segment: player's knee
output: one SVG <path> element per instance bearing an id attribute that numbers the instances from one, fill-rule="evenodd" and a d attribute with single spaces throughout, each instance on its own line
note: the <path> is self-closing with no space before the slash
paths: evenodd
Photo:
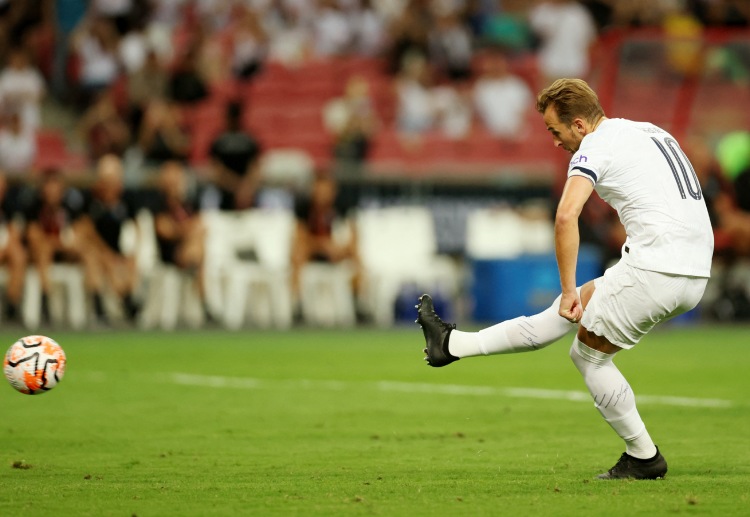
<path id="1" fill-rule="evenodd" d="M 569 356 L 574 365 L 580 370 L 581 368 L 583 359 L 579 352 L 578 348 L 579 344 L 581 344 L 577 337 L 575 337 L 569 350 Z"/>
<path id="2" fill-rule="evenodd" d="M 584 375 L 586 371 L 592 367 L 592 362 L 589 356 L 582 348 L 587 346 L 576 337 L 574 337 L 571 347 L 569 351 L 569 356 L 571 360 L 580 373 Z"/>

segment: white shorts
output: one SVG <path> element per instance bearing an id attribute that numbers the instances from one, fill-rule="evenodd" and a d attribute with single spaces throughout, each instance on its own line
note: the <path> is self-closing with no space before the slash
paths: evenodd
<path id="1" fill-rule="evenodd" d="M 686 312 L 695 307 L 702 298 L 708 279 L 701 277 L 682 276 L 637 269 L 621 261 L 605 271 L 604 275 L 594 281 L 595 290 L 584 311 L 580 324 L 586 329 L 609 340 L 613 344 L 629 350 L 658 323 Z"/>

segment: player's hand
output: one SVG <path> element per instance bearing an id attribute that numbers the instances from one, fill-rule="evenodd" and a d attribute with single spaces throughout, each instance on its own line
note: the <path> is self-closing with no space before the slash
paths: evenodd
<path id="1" fill-rule="evenodd" d="M 578 295 L 577 291 L 572 291 L 571 293 L 562 293 L 559 310 L 559 315 L 573 323 L 579 323 L 583 314 L 583 310 L 582 303 Z"/>

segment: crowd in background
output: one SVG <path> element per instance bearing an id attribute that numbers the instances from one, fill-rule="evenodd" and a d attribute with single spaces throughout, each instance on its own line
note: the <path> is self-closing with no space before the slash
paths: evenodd
<path id="1" fill-rule="evenodd" d="M 25 2 L 5 1 L 0 8 L 0 96 L 4 123 L 0 143 L 0 165 L 10 174 L 23 177 L 33 166 L 37 152 L 33 136 L 40 123 L 40 103 L 48 93 L 80 117 L 80 138 L 92 160 L 110 152 L 121 156 L 133 147 L 155 162 L 190 157 L 191 135 L 183 111 L 211 95 L 214 88 L 233 80 L 251 82 L 271 62 L 292 67 L 311 61 L 352 55 L 381 58 L 395 90 L 395 124 L 406 134 L 440 126 L 453 135 L 465 134 L 475 113 L 494 135 L 512 138 L 521 132 L 524 120 L 508 106 L 529 106 L 535 92 L 527 79 L 510 76 L 504 58 L 531 53 L 543 82 L 562 76 L 587 77 L 592 46 L 600 35 L 624 26 L 748 26 L 750 10 L 746 2 L 727 0 L 675 0 L 618 2 L 611 0 L 551 0 L 532 2 L 509 0 L 48 0 Z M 475 58 L 488 49 L 498 49 L 486 63 Z"/>
<path id="2" fill-rule="evenodd" d="M 123 166 L 135 153 L 157 172 L 144 181 L 157 190 L 153 208 L 162 259 L 183 268 L 200 270 L 202 228 L 195 216 L 203 208 L 242 209 L 257 206 L 262 185 L 258 167 L 263 145 L 243 123 L 243 103 L 234 90 L 224 98 L 225 129 L 211 142 L 208 164 L 192 162 L 193 136 L 185 120 L 192 108 L 225 84 L 252 84 L 271 63 L 292 67 L 347 55 L 378 58 L 394 92 L 393 121 L 383 121 L 371 103 L 372 86 L 360 77 L 351 77 L 339 98 L 331 99 L 321 114 L 335 141 L 331 156 L 366 158 L 370 136 L 389 122 L 407 139 L 436 128 L 457 138 L 468 135 L 475 122 L 497 138 L 512 140 L 523 135 L 527 111 L 534 103 L 534 83 L 508 70 L 508 60 L 530 54 L 542 83 L 562 76 L 588 77 L 597 40 L 617 28 L 653 26 L 749 27 L 750 5 L 742 0 L 548 0 L 532 2 L 513 0 L 61 0 L 0 1 L 0 161 L 3 222 L 26 222 L 3 233 L 1 259 L 10 271 L 20 272 L 31 262 L 40 270 L 43 291 L 50 289 L 44 271 L 56 260 L 78 261 L 83 265 L 96 316 L 105 318 L 100 298 L 103 283 L 110 282 L 122 300 L 124 314 L 134 317 L 138 308 L 133 296 L 133 265 L 119 251 L 119 227 L 134 214 L 133 202 L 124 195 Z M 740 134 L 723 154 L 699 142 L 684 143 L 704 183 L 717 231 L 719 252 L 728 256 L 750 256 L 749 143 Z M 92 172 L 74 180 L 85 189 L 69 189 L 65 171 L 37 167 L 45 103 L 51 103 L 75 117 L 77 133 L 66 138 L 82 145 Z M 296 262 L 330 251 L 327 261 L 353 252 L 312 246 L 316 233 L 329 234 L 336 207 L 327 201 L 322 214 L 304 197 L 289 202 L 309 236 L 297 239 L 307 247 L 296 252 Z M 15 318 L 21 295 L 20 275 L 12 272 L 5 299 L 6 317 Z M 188 186 L 195 180 L 209 185 L 199 198 L 187 200 Z"/>

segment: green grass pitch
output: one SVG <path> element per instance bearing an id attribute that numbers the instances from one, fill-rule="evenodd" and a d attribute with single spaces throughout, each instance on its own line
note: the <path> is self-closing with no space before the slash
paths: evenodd
<path id="1" fill-rule="evenodd" d="M 502 515 L 750 515 L 750 327 L 665 327 L 649 335 L 634 351 L 621 353 L 617 361 L 639 398 L 639 410 L 671 466 L 665 481 L 598 481 L 593 478 L 616 462 L 624 447 L 583 394 L 585 387 L 568 357 L 570 337 L 540 352 L 463 360 L 444 369 L 431 369 L 422 362 L 422 335 L 417 327 L 391 330 L 256 332 L 96 333 L 49 332 L 66 350 L 69 368 L 60 386 L 41 396 L 20 395 L 8 385 L 0 386 L 0 515 L 51 516 L 379 515 L 383 516 Z M 7 347 L 20 336 L 3 331 L 0 336 Z"/>

